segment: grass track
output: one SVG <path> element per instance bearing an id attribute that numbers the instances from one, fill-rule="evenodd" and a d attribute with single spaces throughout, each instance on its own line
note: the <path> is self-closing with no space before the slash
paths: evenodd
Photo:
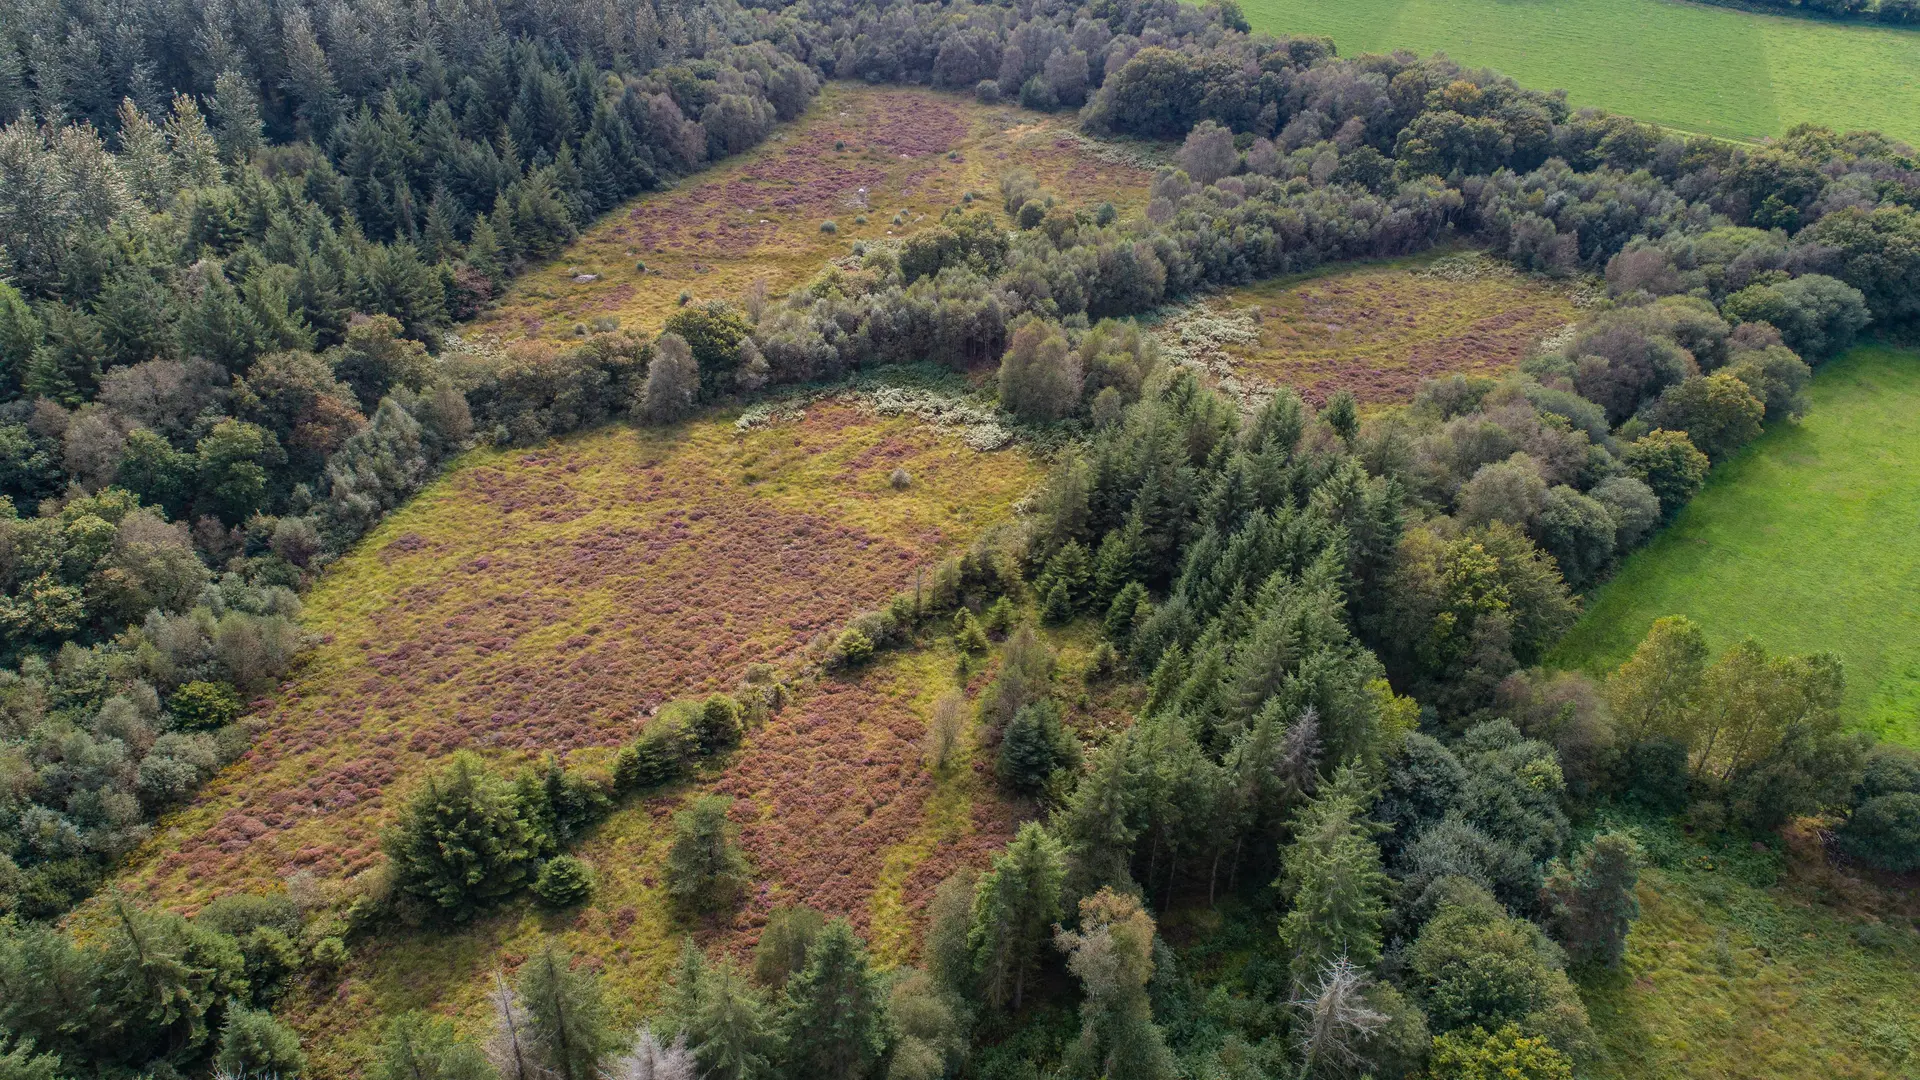
<path id="1" fill-rule="evenodd" d="M 1700 623 L 1715 651 L 1749 634 L 1774 651 L 1800 653 L 1829 649 L 1846 660 L 1849 718 L 1885 737 L 1920 747 L 1920 517 L 1920 351 L 1864 345 L 1822 367 L 1813 384 L 1811 412 L 1801 424 L 1778 428 L 1714 472 L 1706 488 L 1672 525 L 1591 598 L 1586 614 L 1548 660 L 1601 673 L 1625 659 L 1657 616 L 1684 614 Z"/>
<path id="2" fill-rule="evenodd" d="M 1330 35 L 1343 55 L 1406 48 L 1422 53 L 1443 51 L 1461 64 L 1493 67 L 1529 86 L 1566 89 L 1574 106 L 1598 106 L 1687 131 L 1745 139 L 1781 134 L 1799 122 L 1816 122 L 1843 130 L 1875 129 L 1908 141 L 1920 140 L 1920 31 L 1757 14 L 1666 0 L 1293 0 L 1245 0 L 1245 11 L 1254 28 L 1275 33 Z"/>

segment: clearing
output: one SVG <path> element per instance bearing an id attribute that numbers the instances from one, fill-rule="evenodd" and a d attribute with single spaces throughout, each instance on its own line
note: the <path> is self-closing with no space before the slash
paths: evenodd
<path id="1" fill-rule="evenodd" d="M 1567 89 L 1573 106 L 1597 106 L 1690 132 L 1745 139 L 1781 135 L 1798 123 L 1824 124 L 1840 130 L 1875 129 L 1907 141 L 1920 140 L 1920 31 L 1762 14 L 1663 0 L 1561 0 L 1549 3 L 1484 0 L 1248 0 L 1245 13 L 1255 28 L 1279 34 L 1331 35 L 1343 55 L 1407 48 L 1423 54 L 1440 50 L 1464 65 L 1492 67 L 1530 87 Z"/>
<path id="2" fill-rule="evenodd" d="M 1578 288 L 1532 280 L 1481 254 L 1469 252 L 1358 264 L 1348 263 L 1231 290 L 1177 314 L 1161 333 L 1230 388 L 1257 396 L 1278 385 L 1292 386 L 1317 407 L 1338 390 L 1350 391 L 1364 406 L 1409 402 L 1422 381 L 1451 372 L 1496 373 L 1516 366 L 1537 344 L 1577 319 Z"/>
<path id="3" fill-rule="evenodd" d="M 1591 597 L 1585 615 L 1548 661 L 1601 674 L 1626 658 L 1657 617 L 1681 613 L 1699 622 L 1716 651 L 1750 634 L 1774 652 L 1833 651 L 1846 662 L 1848 718 L 1886 738 L 1920 747 L 1920 602 L 1920 378 L 1920 351 L 1864 345 L 1824 365 L 1813 380 L 1809 415 L 1800 424 L 1778 426 L 1712 473 L 1706 487 L 1676 520 Z"/>
<path id="4" fill-rule="evenodd" d="M 1007 170 L 1026 169 L 1071 206 L 1112 202 L 1123 213 L 1144 206 L 1152 174 L 1136 150 L 1088 141 L 1077 132 L 1073 113 L 1045 114 L 927 89 L 829 83 L 802 118 L 781 128 L 761 146 L 613 211 L 584 233 L 559 260 L 518 277 L 498 304 L 462 330 L 475 336 L 563 341 L 575 335 L 575 325 L 612 317 L 631 329 L 652 332 L 673 312 L 683 291 L 697 300 L 738 299 L 760 277 L 775 297 L 808 280 L 856 242 L 904 238 L 974 193 L 973 206 L 1003 216 L 998 181 Z M 576 284 L 575 277 L 592 274 L 597 280 Z"/>
<path id="5" fill-rule="evenodd" d="M 658 702 L 735 686 L 750 663 L 789 664 L 813 637 L 911 587 L 917 572 L 1013 514 L 1013 504 L 1038 482 L 1041 467 L 1020 449 L 985 452 L 909 416 L 883 416 L 854 397 L 823 400 L 742 431 L 728 414 L 657 431 L 612 426 L 533 450 L 473 451 L 328 571 L 308 599 L 306 626 L 323 640 L 264 717 L 268 727 L 253 749 L 161 827 L 119 878 L 123 889 L 185 911 L 228 891 L 268 891 L 297 869 L 336 882 L 371 866 L 403 791 L 461 746 L 512 762 L 550 749 L 573 762 L 605 762 Z M 927 710 L 953 672 L 910 654 L 858 678 L 806 686 L 708 785 L 741 798 L 735 813 L 764 888 L 721 933 L 748 933 L 775 903 L 804 902 L 851 917 L 897 953 L 933 885 L 955 865 L 1003 843 L 1014 817 L 967 769 L 936 783 L 916 761 Z M 291 1007 L 321 1076 L 355 1075 L 376 1035 L 366 1021 L 414 1004 L 467 1015 L 495 964 L 513 965 L 540 932 L 558 932 L 583 954 L 598 957 L 627 1002 L 650 998 L 676 948 L 654 878 L 683 789 L 624 806 L 579 851 L 602 870 L 602 893 L 579 915 L 545 917 L 523 903 L 459 931 L 386 935 L 355 958 L 338 992 Z M 913 478 L 903 491 L 888 482 L 897 467 Z"/>
<path id="6" fill-rule="evenodd" d="M 1604 1053 L 1591 1075 L 1606 1080 L 1746 1076 L 1799 1080 L 1893 1080 L 1912 1076 L 1920 1058 L 1920 935 L 1913 930 L 1910 893 L 1861 881 L 1829 866 L 1816 833 L 1799 828 L 1789 833 L 1784 857 L 1741 850 L 1707 851 L 1665 823 L 1641 829 L 1657 867 L 1643 872 L 1638 893 L 1642 906 L 1621 971 L 1590 976 L 1581 985 Z"/>

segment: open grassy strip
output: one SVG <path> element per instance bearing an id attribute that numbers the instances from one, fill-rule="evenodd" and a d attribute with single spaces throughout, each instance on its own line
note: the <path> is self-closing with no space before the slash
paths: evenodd
<path id="1" fill-rule="evenodd" d="M 1625 659 L 1656 617 L 1681 613 L 1699 622 L 1716 651 L 1750 634 L 1774 652 L 1836 651 L 1846 663 L 1849 717 L 1890 739 L 1920 746 L 1920 594 L 1920 359 L 1920 352 L 1866 345 L 1826 364 L 1813 379 L 1811 412 L 1799 425 L 1781 425 L 1712 473 L 1706 489 L 1646 548 L 1631 557 L 1612 580 L 1591 597 L 1583 619 L 1556 649 L 1549 662 L 1602 674 Z"/>
<path id="2" fill-rule="evenodd" d="M 1427 255 L 1355 267 L 1351 264 L 1234 289 L 1208 301 L 1197 315 L 1176 321 L 1168 330 L 1188 351 L 1211 361 L 1216 374 L 1255 390 L 1291 385 L 1317 406 L 1339 390 L 1350 391 L 1364 405 L 1409 402 L 1422 381 L 1454 372 L 1491 373 L 1513 368 L 1541 340 L 1577 319 L 1574 288 L 1531 280 L 1490 259 L 1469 253 Z"/>
<path id="3" fill-rule="evenodd" d="M 326 877 L 351 875 L 377 860 L 378 832 L 396 805 L 389 795 L 454 748 L 470 747 L 513 755 L 610 747 L 634 735 L 645 708 L 667 699 L 733 685 L 750 663 L 779 661 L 819 633 L 910 585 L 916 572 L 1007 513 L 1038 477 L 1037 466 L 1019 451 L 984 454 L 914 420 L 877 418 L 846 402 L 821 402 L 803 416 L 742 432 L 722 416 L 655 433 L 612 427 L 533 451 L 476 451 L 328 572 L 309 600 L 306 625 L 323 643 L 266 716 L 268 730 L 249 754 L 161 828 L 122 876 L 123 884 L 175 905 L 191 906 L 225 890 L 266 886 L 298 868 Z M 914 478 L 904 491 L 888 483 L 895 467 Z"/>
<path id="4" fill-rule="evenodd" d="M 1845 912 L 1795 879 L 1794 869 L 1825 864 L 1817 848 L 1790 854 L 1789 874 L 1783 883 L 1760 888 L 1724 859 L 1692 850 L 1686 859 L 1643 874 L 1639 891 L 1643 914 L 1632 930 L 1623 969 L 1586 978 L 1581 987 L 1603 1049 L 1602 1059 L 1591 1075 L 1612 1080 L 1761 1076 L 1783 1080 L 1908 1078 L 1920 1060 L 1920 937 L 1905 918 Z"/>
<path id="5" fill-rule="evenodd" d="M 613 317 L 632 330 L 655 331 L 687 292 L 698 300 L 739 298 L 759 278 L 776 297 L 809 279 L 856 241 L 904 238 L 975 192 L 974 207 L 1001 215 L 1000 175 L 1018 167 L 1032 172 L 1046 188 L 1075 206 L 1110 201 L 1123 213 L 1144 206 L 1151 175 L 1116 151 L 1101 155 L 1087 149 L 1069 114 L 1044 114 L 927 89 L 835 83 L 826 87 L 804 116 L 752 151 L 604 216 L 557 260 L 518 278 L 500 303 L 462 331 L 470 335 L 563 341 L 573 337 L 575 325 Z"/>
<path id="6" fill-rule="evenodd" d="M 1330 35 L 1343 55 L 1407 48 L 1423 54 L 1442 50 L 1461 64 L 1493 67 L 1529 86 L 1566 88 L 1574 106 L 1598 106 L 1683 130 L 1746 139 L 1780 135 L 1798 123 L 1817 123 L 1841 130 L 1876 129 L 1909 141 L 1920 139 L 1920 31 L 1775 16 L 1662 0 L 1562 0 L 1553 4 L 1501 0 L 1251 0 L 1243 6 L 1254 28 L 1279 34 Z"/>

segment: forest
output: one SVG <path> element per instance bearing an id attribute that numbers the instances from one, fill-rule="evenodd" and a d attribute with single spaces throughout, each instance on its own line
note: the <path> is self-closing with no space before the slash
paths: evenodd
<path id="1" fill-rule="evenodd" d="M 0 722 L 0 1077 L 299 1075 L 307 1059 L 274 1007 L 398 925 L 457 924 L 526 891 L 558 910 L 591 896 L 594 871 L 568 850 L 619 801 L 668 787 L 729 753 L 782 698 L 766 680 L 662 710 L 604 772 L 459 754 L 397 810 L 380 876 L 345 898 L 311 887 L 223 897 L 187 917 L 99 888 L 117 864 L 262 733 L 258 710 L 303 654 L 302 595 L 330 564 L 469 446 L 530 446 L 614 420 L 662 426 L 760 394 L 913 363 L 983 374 L 1011 423 L 1056 449 L 1031 511 L 814 650 L 825 678 L 937 639 L 998 660 L 976 712 L 996 781 L 1036 811 L 988 866 L 949 878 L 929 905 L 916 969 L 882 969 L 847 923 L 795 908 L 767 925 L 751 958 L 687 953 L 641 1032 L 615 1031 L 592 968 L 552 946 L 501 977 L 486 1038 L 423 1012 L 388 1017 L 374 1076 L 421 1077 L 1577 1076 L 1593 1061 L 1595 1035 L 1569 972 L 1618 964 L 1636 908 L 1637 816 L 1682 817 L 1697 834 L 1762 839 L 1800 815 L 1833 814 L 1841 849 L 1889 872 L 1920 867 L 1920 756 L 1852 734 L 1839 714 L 1846 674 L 1830 655 L 1774 656 L 1750 641 L 1713 655 L 1686 619 L 1666 620 L 1604 680 L 1538 668 L 1590 589 L 1681 510 L 1716 464 L 1805 409 L 1812 371 L 1863 334 L 1906 335 L 1920 316 L 1920 179 L 1911 149 L 1876 134 L 1802 127 L 1764 146 L 1680 136 L 1434 57 L 1336 55 L 1328 40 L 1252 34 L 1234 4 L 603 2 L 599 5 L 2 1 L 0 22 Z M 1089 138 L 1157 145 L 1169 156 L 1142 216 L 1068 203 L 1022 171 L 895 243 L 865 242 L 787 296 L 687 297 L 658 335 L 586 326 L 573 347 L 462 351 L 455 329 L 604 213 L 768 139 L 831 79 L 916 84 L 1076 117 Z M 1365 413 L 1344 393 L 1313 409 L 1285 387 L 1249 411 L 1174 362 L 1136 319 L 1211 289 L 1464 242 L 1538 276 L 1602 281 L 1604 299 L 1510 374 L 1433 380 L 1406 409 Z M 674 818 L 669 891 L 690 923 L 733 905 L 751 882 L 724 799 L 695 798 Z M 1127 730 L 1097 743 L 1062 725 L 1050 649 L 1028 622 L 1098 628 L 1097 679 L 1138 681 L 1145 701 Z M 1276 937 L 1281 958 L 1181 970 L 1156 921 L 1226 897 Z"/>

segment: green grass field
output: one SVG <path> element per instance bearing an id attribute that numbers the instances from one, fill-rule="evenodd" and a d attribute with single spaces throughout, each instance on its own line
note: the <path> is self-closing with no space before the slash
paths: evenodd
<path id="1" fill-rule="evenodd" d="M 1774 430 L 1713 473 L 1706 488 L 1655 541 L 1629 559 L 1613 579 L 1590 597 L 1586 615 L 1558 647 L 1549 662 L 1599 673 L 1625 659 L 1656 617 L 1683 613 L 1701 624 L 1716 651 L 1748 634 L 1780 652 L 1834 651 L 1847 663 L 1849 719 L 1892 739 L 1920 747 L 1920 557 L 1920 351 L 1864 345 L 1826 365 L 1814 379 L 1811 410 L 1803 423 Z"/>
<path id="2" fill-rule="evenodd" d="M 1908 141 L 1920 140 L 1920 31 L 1764 15 L 1664 0 L 1291 0 L 1245 0 L 1245 12 L 1256 29 L 1275 33 L 1330 35 L 1343 55 L 1407 48 L 1423 54 L 1442 50 L 1461 64 L 1492 67 L 1529 86 L 1566 89 L 1575 106 L 1597 106 L 1688 131 L 1746 139 L 1779 134 L 1804 121 L 1845 129 L 1876 129 Z"/>

